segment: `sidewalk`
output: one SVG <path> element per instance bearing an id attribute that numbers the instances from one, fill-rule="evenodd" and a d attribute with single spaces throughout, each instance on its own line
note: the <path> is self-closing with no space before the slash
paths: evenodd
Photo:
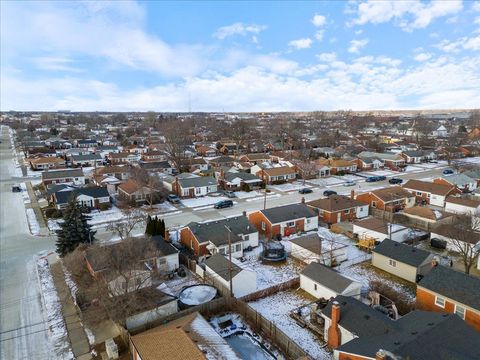
<path id="1" fill-rule="evenodd" d="M 89 342 L 82 325 L 81 320 L 76 307 L 73 301 L 70 290 L 65 280 L 64 275 L 60 261 L 58 261 L 51 265 L 51 272 L 57 291 L 60 300 L 62 304 L 62 311 L 64 316 L 70 342 L 76 359 L 91 359 Z"/>
<path id="2" fill-rule="evenodd" d="M 45 236 L 49 234 L 49 230 L 44 217 L 36 196 L 31 183 L 30 181 L 26 181 L 25 183 L 28 194 L 30 199 L 30 203 L 28 207 L 32 208 L 35 212 L 35 216 L 40 227 L 40 236 Z"/>

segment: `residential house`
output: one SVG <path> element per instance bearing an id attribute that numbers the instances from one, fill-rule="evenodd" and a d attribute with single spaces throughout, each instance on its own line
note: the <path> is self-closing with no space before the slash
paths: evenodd
<path id="1" fill-rule="evenodd" d="M 195 157 L 197 158 L 191 158 L 187 159 L 182 163 L 181 167 L 183 168 L 187 168 L 190 172 L 201 171 L 205 171 L 209 170 L 209 165 L 205 159 L 200 157 Z"/>
<path id="2" fill-rule="evenodd" d="M 300 274 L 300 288 L 307 292 L 318 299 L 322 298 L 327 299 L 333 298 L 339 295 L 349 296 L 360 299 L 362 284 L 346 277 L 331 268 L 316 262 L 312 262 L 303 269 Z"/>
<path id="3" fill-rule="evenodd" d="M 289 240 L 291 247 L 290 255 L 295 258 L 307 264 L 314 262 L 320 263 L 329 266 L 335 266 L 347 260 L 347 255 L 348 245 L 341 242 L 337 241 L 334 234 L 328 238 L 321 238 L 318 233 L 309 233 Z"/>
<path id="4" fill-rule="evenodd" d="M 159 191 L 146 186 L 141 186 L 136 180 L 130 179 L 125 182 L 119 185 L 117 189 L 118 191 L 118 200 L 138 204 L 142 204 L 150 201 L 151 197 L 155 197 L 155 194 L 159 193 Z"/>
<path id="5" fill-rule="evenodd" d="M 476 252 L 480 252 L 480 232 L 478 232 L 478 225 L 473 224 L 474 230 L 469 230 L 462 227 L 459 229 L 455 227 L 455 223 L 451 224 L 440 224 L 431 230 L 431 238 L 437 238 L 446 242 L 446 250 L 457 253 L 461 252 L 473 256 Z M 453 239 L 453 234 L 461 232 L 461 236 L 457 236 Z"/>
<path id="6" fill-rule="evenodd" d="M 86 187 L 68 191 L 64 191 L 66 190 L 55 192 L 52 197 L 55 207 L 60 210 L 65 209 L 72 198 L 75 197 L 78 205 L 84 207 L 101 209 L 105 210 L 110 204 L 110 195 L 108 191 L 105 187 Z"/>
<path id="7" fill-rule="evenodd" d="M 233 157 L 227 156 L 220 156 L 212 159 L 208 159 L 208 162 L 212 167 L 216 168 L 223 167 L 232 167 L 234 164 L 235 160 Z"/>
<path id="8" fill-rule="evenodd" d="M 88 154 L 84 155 L 72 155 L 70 159 L 71 165 L 75 167 L 94 166 L 99 166 L 103 165 L 103 159 L 100 154 Z"/>
<path id="9" fill-rule="evenodd" d="M 399 242 L 403 242 L 409 239 L 410 229 L 398 224 L 388 223 L 387 221 L 377 218 L 373 218 L 373 217 L 353 222 L 353 234 L 359 239 L 375 239 L 376 242 L 380 242 L 387 238 L 394 241 Z"/>
<path id="10" fill-rule="evenodd" d="M 255 173 L 260 178 L 267 184 L 275 184 L 287 182 L 293 182 L 296 178 L 297 173 L 294 168 L 287 166 L 281 166 L 279 167 L 265 168 Z"/>
<path id="11" fill-rule="evenodd" d="M 156 151 L 150 150 L 152 151 L 147 151 L 141 154 L 140 160 L 146 162 L 158 162 L 165 161 L 166 159 L 166 157 L 164 153 L 160 151 Z"/>
<path id="12" fill-rule="evenodd" d="M 313 230 L 318 228 L 318 216 L 312 209 L 303 203 L 298 204 L 292 204 L 255 211 L 249 214 L 249 219 L 259 232 L 266 235 L 269 239 L 278 235 L 283 236 L 288 236 L 295 233 L 300 232 Z"/>
<path id="13" fill-rule="evenodd" d="M 221 357 L 234 360 L 240 360 L 237 354 L 228 344 L 225 339 L 214 330 L 210 325 L 198 312 L 195 312 L 180 318 L 176 319 L 144 332 L 129 337 L 129 345 L 130 351 L 134 360 L 149 360 L 158 359 L 181 360 L 196 360 L 215 359 Z"/>
<path id="14" fill-rule="evenodd" d="M 42 184 L 46 187 L 51 184 L 63 184 L 85 185 L 85 177 L 83 173 L 82 169 L 65 169 L 63 170 L 53 170 L 42 172 Z"/>
<path id="15" fill-rule="evenodd" d="M 240 156 L 239 160 L 242 162 L 247 162 L 253 165 L 256 165 L 261 163 L 270 161 L 270 155 L 267 153 L 251 153 Z"/>
<path id="16" fill-rule="evenodd" d="M 367 217 L 369 210 L 369 205 L 353 198 L 354 196 L 349 197 L 342 195 L 332 195 L 328 197 L 308 202 L 306 204 L 318 212 L 319 220 L 328 224 L 332 224 L 345 221 L 350 221 Z"/>
<path id="17" fill-rule="evenodd" d="M 388 167 L 388 168 L 396 170 L 400 167 L 405 164 L 405 159 L 399 154 L 385 152 L 387 153 L 380 153 L 367 151 L 363 151 L 357 155 L 360 158 L 377 158 L 384 162 L 384 166 Z"/>
<path id="18" fill-rule="evenodd" d="M 223 189 L 237 191 L 246 189 L 251 190 L 260 188 L 263 182 L 259 177 L 253 174 L 242 172 L 226 172 L 220 177 L 219 182 L 220 185 Z"/>
<path id="19" fill-rule="evenodd" d="M 405 163 L 408 164 L 418 164 L 425 160 L 425 155 L 423 151 L 419 150 L 411 150 L 409 151 L 402 151 L 401 156 L 405 159 Z"/>
<path id="20" fill-rule="evenodd" d="M 450 185 L 430 182 L 418 180 L 410 179 L 403 186 L 404 189 L 408 191 L 415 196 L 416 201 L 423 203 L 441 207 L 443 208 L 445 205 L 445 199 L 450 195 L 454 195 L 460 192 L 454 185 Z"/>
<path id="21" fill-rule="evenodd" d="M 325 331 L 328 343 L 334 350 L 333 358 L 343 360 L 378 360 L 401 359 L 419 360 L 430 359 L 443 359 L 468 360 L 480 357 L 480 349 L 477 345 L 480 340 L 480 335 L 456 316 L 451 314 L 447 316 L 432 312 L 415 310 L 394 321 L 360 301 L 353 298 L 340 295 L 330 301 L 326 308 L 322 310 L 324 319 L 328 320 L 328 326 Z"/>
<path id="22" fill-rule="evenodd" d="M 402 210 L 402 214 L 406 216 L 414 222 L 428 226 L 442 222 L 447 221 L 453 217 L 448 212 L 439 210 L 433 209 L 427 206 L 413 206 L 413 207 Z"/>
<path id="23" fill-rule="evenodd" d="M 410 245 L 408 245 L 391 240 L 385 239 L 372 250 L 372 265 L 382 270 L 406 280 L 415 283 L 432 269 L 432 262 L 434 259 L 434 255 L 429 252 Z"/>
<path id="24" fill-rule="evenodd" d="M 416 307 L 421 310 L 445 313 L 451 313 L 455 314 L 480 333 L 480 298 L 479 294 L 480 284 L 480 278 L 456 271 L 450 268 L 437 265 L 427 274 L 423 277 L 417 285 L 416 300 Z M 479 339 L 475 348 L 479 351 L 480 340 Z"/>
<path id="25" fill-rule="evenodd" d="M 470 177 L 462 173 L 460 174 L 455 174 L 434 179 L 433 182 L 438 184 L 442 184 L 452 186 L 456 186 L 460 190 L 464 192 L 474 191 L 477 187 L 477 183 L 476 179 Z"/>
<path id="26" fill-rule="evenodd" d="M 76 142 L 76 146 L 79 148 L 95 148 L 98 144 L 99 143 L 95 140 L 89 139 L 85 139 L 81 140 L 77 140 Z"/>
<path id="27" fill-rule="evenodd" d="M 108 159 L 112 165 L 117 165 L 133 163 L 137 162 L 139 160 L 139 156 L 137 154 L 128 152 L 121 152 L 115 153 L 117 152 L 113 152 L 108 154 Z"/>
<path id="28" fill-rule="evenodd" d="M 480 214 L 480 200 L 471 199 L 462 197 L 454 196 L 448 196 L 445 201 L 445 211 L 456 214 L 476 215 Z"/>
<path id="29" fill-rule="evenodd" d="M 38 157 L 34 158 L 28 159 L 30 166 L 33 170 L 44 170 L 53 169 L 64 168 L 66 164 L 65 160 L 61 158 L 55 157 Z"/>
<path id="30" fill-rule="evenodd" d="M 201 223 L 196 222 L 192 222 L 180 230 L 180 242 L 192 250 L 198 256 L 202 256 L 208 254 L 229 254 L 229 247 L 231 247 L 233 257 L 242 257 L 244 249 L 257 247 L 259 243 L 259 235 L 257 230 L 254 225 L 250 222 L 246 216 L 235 217 Z"/>
<path id="31" fill-rule="evenodd" d="M 354 160 L 357 164 L 357 169 L 363 171 L 374 171 L 383 168 L 385 164 L 384 161 L 379 158 L 375 157 L 367 157 L 363 156 L 365 157 L 358 157 L 358 158 Z"/>
<path id="32" fill-rule="evenodd" d="M 216 179 L 210 176 L 200 176 L 189 173 L 182 173 L 175 177 L 169 176 L 164 177 L 163 180 L 164 186 L 169 190 L 174 193 L 178 196 L 184 198 L 192 198 L 207 195 L 211 193 L 216 192 L 218 187 Z"/>
<path id="33" fill-rule="evenodd" d="M 237 263 L 231 261 L 221 254 L 214 254 L 205 261 L 205 278 L 211 281 L 215 284 L 219 284 L 226 289 L 230 289 L 230 281 L 232 288 L 233 296 L 239 298 L 256 291 L 256 274 L 254 271 L 240 267 Z"/>
<path id="34" fill-rule="evenodd" d="M 196 147 L 196 151 L 198 156 L 212 157 L 216 155 L 217 153 L 217 151 L 215 147 L 198 144 L 194 147 Z"/>
<path id="35" fill-rule="evenodd" d="M 328 158 L 330 159 L 320 159 L 316 160 L 317 169 L 319 169 L 319 171 L 325 167 L 329 168 L 329 174 L 332 175 L 340 174 L 353 173 L 357 171 L 357 164 L 354 160 L 334 159 Z"/>
<path id="36" fill-rule="evenodd" d="M 393 187 L 388 187 L 371 191 L 356 195 L 355 198 L 360 201 L 368 204 L 372 208 L 378 209 L 390 212 L 396 212 L 415 205 L 415 196 L 400 186 L 391 186 Z"/>
<path id="37" fill-rule="evenodd" d="M 158 172 L 171 175 L 175 173 L 176 169 L 167 161 L 138 161 L 138 166 L 145 170 L 149 172 Z"/>

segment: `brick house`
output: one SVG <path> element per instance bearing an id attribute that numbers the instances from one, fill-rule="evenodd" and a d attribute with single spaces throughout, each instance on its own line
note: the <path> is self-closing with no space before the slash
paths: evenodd
<path id="1" fill-rule="evenodd" d="M 42 184 L 46 187 L 52 184 L 66 184 L 85 185 L 85 177 L 83 173 L 82 169 L 65 169 L 63 170 L 54 170 L 42 172 L 41 176 L 42 178 Z"/>
<path id="2" fill-rule="evenodd" d="M 454 195 L 460 193 L 460 192 L 456 186 L 444 184 L 428 182 L 424 181 L 411 179 L 404 184 L 403 188 L 408 191 L 415 196 L 416 201 L 441 207 L 444 207 L 446 198 L 450 195 Z"/>
<path id="3" fill-rule="evenodd" d="M 455 186 L 462 191 L 474 191 L 477 187 L 477 182 L 475 178 L 466 175 L 462 173 L 460 174 L 455 174 L 434 179 L 432 183 L 442 184 L 451 186 Z"/>
<path id="4" fill-rule="evenodd" d="M 480 279 L 449 268 L 437 265 L 417 284 L 416 301 L 416 307 L 421 310 L 448 313 L 455 313 L 464 321 L 480 332 Z"/>
<path id="5" fill-rule="evenodd" d="M 329 168 L 329 174 L 334 175 L 340 173 L 353 173 L 357 171 L 357 165 L 356 161 L 352 160 L 336 159 L 320 159 L 316 161 L 317 168 L 325 167 Z"/>
<path id="6" fill-rule="evenodd" d="M 318 216 L 313 210 L 304 203 L 293 204 L 255 211 L 248 215 L 250 221 L 257 229 L 260 233 L 264 234 L 268 238 L 276 237 L 277 235 L 286 236 L 302 231 L 310 231 L 318 228 Z"/>
<path id="7" fill-rule="evenodd" d="M 256 164 L 270 161 L 270 155 L 267 153 L 250 153 L 248 154 L 242 155 L 239 160 L 242 162 L 247 162 L 253 165 L 257 165 Z"/>
<path id="8" fill-rule="evenodd" d="M 255 173 L 260 178 L 267 184 L 274 184 L 280 182 L 293 182 L 296 178 L 297 173 L 296 173 L 295 169 L 287 166 L 278 167 L 266 168 Z"/>
<path id="9" fill-rule="evenodd" d="M 408 191 L 404 189 L 400 186 L 393 186 L 364 193 L 357 195 L 355 198 L 360 201 L 368 204 L 373 208 L 387 211 L 392 212 L 398 211 L 415 205 L 415 196 Z"/>
<path id="10" fill-rule="evenodd" d="M 158 192 L 148 187 L 139 185 L 135 180 L 131 179 L 119 185 L 117 189 L 118 191 L 118 199 L 122 201 L 133 202 L 137 204 L 143 204 L 152 197 L 154 197 L 153 193 Z"/>
<path id="11" fill-rule="evenodd" d="M 363 171 L 368 171 L 377 170 L 383 168 L 385 163 L 380 159 L 376 157 L 360 157 L 354 160 L 355 161 L 357 165 L 357 169 Z"/>
<path id="12" fill-rule="evenodd" d="M 66 164 L 65 160 L 61 158 L 55 157 L 35 157 L 37 158 L 29 159 L 28 161 L 30 165 L 33 170 L 44 170 L 53 169 L 64 168 Z"/>
<path id="13" fill-rule="evenodd" d="M 320 220 L 328 224 L 332 224 L 345 221 L 350 221 L 367 217 L 369 210 L 369 205 L 353 198 L 353 194 L 349 197 L 342 195 L 332 195 L 328 197 L 305 203 L 318 212 L 319 221 Z"/>

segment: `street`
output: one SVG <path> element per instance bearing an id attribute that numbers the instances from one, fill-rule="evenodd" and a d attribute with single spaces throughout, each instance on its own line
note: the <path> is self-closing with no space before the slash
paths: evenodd
<path id="1" fill-rule="evenodd" d="M 11 193 L 11 185 L 20 181 L 12 177 L 14 170 L 13 157 L 8 134 L 8 128 L 2 126 L 0 150 L 0 197 L 1 201 L 0 218 L 0 330 L 1 351 L 0 359 L 50 359 L 52 355 L 48 335 L 45 324 L 40 291 L 35 268 L 34 256 L 44 250 L 50 250 L 54 248 L 54 240 L 50 237 L 37 237 L 30 235 L 26 218 L 25 210 L 21 193 Z"/>

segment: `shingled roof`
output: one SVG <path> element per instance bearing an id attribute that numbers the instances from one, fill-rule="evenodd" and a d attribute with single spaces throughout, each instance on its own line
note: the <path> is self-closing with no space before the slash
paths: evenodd
<path id="1" fill-rule="evenodd" d="M 419 266 L 432 255 L 430 252 L 408 245 L 396 242 L 388 239 L 384 239 L 381 243 L 374 248 L 373 252 L 412 266 L 417 267 Z"/>
<path id="2" fill-rule="evenodd" d="M 451 192 L 455 187 L 454 185 L 447 185 L 429 182 L 418 180 L 410 179 L 407 183 L 403 185 L 403 189 L 409 189 L 415 191 L 425 192 L 441 196 L 445 196 Z"/>
<path id="3" fill-rule="evenodd" d="M 307 202 L 307 205 L 316 208 L 321 209 L 328 212 L 333 212 L 352 208 L 362 206 L 368 205 L 362 202 L 343 195 L 332 195 L 326 198 L 318 199 L 313 201 Z"/>
<path id="4" fill-rule="evenodd" d="M 306 205 L 302 203 L 298 204 L 291 204 L 272 208 L 261 210 L 261 211 L 269 221 L 273 224 L 275 224 L 291 220 L 303 218 L 310 218 L 318 215 L 310 208 Z"/>
<path id="5" fill-rule="evenodd" d="M 354 281 L 350 279 L 345 277 L 333 269 L 319 263 L 313 262 L 304 268 L 300 274 L 305 276 L 327 288 L 337 293 L 341 293 L 351 285 Z"/>

